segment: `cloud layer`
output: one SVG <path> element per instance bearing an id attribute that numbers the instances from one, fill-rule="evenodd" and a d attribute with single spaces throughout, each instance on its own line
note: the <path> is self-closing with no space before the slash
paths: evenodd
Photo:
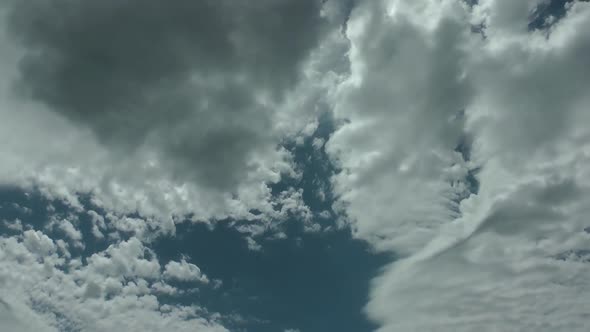
<path id="1" fill-rule="evenodd" d="M 367 313 L 382 325 L 379 331 L 493 331 L 587 331 L 590 299 L 584 295 L 588 287 L 590 237 L 587 218 L 589 202 L 588 161 L 589 133 L 587 126 L 590 108 L 588 61 L 590 18 L 590 4 L 576 1 L 568 4 L 563 17 L 545 17 L 551 23 L 535 29 L 528 23 L 540 1 L 511 2 L 488 0 L 470 6 L 456 1 L 394 1 L 366 2 L 354 10 L 346 32 L 351 42 L 351 76 L 338 87 L 334 104 L 336 115 L 349 120 L 327 143 L 328 150 L 343 170 L 333 178 L 339 208 L 348 215 L 358 237 L 371 241 L 378 250 L 393 250 L 403 256 L 374 281 Z"/>

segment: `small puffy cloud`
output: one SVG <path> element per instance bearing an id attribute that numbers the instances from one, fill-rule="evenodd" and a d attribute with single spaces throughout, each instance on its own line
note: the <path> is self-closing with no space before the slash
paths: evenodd
<path id="1" fill-rule="evenodd" d="M 10 220 L 3 220 L 3 222 L 2 222 L 4 226 L 11 230 L 21 232 L 23 231 L 23 225 L 21 220 L 17 218 L 18 219 Z"/>
<path id="2" fill-rule="evenodd" d="M 324 219 L 328 219 L 332 217 L 332 215 L 329 210 L 325 210 L 321 211 L 318 215 L 318 217 Z"/>
<path id="3" fill-rule="evenodd" d="M 156 292 L 159 294 L 174 295 L 181 293 L 181 291 L 177 288 L 163 282 L 157 282 L 153 284 L 152 284 L 151 288 Z"/>
<path id="4" fill-rule="evenodd" d="M 129 233 L 135 235 L 136 237 L 143 238 L 147 232 L 148 226 L 147 222 L 143 219 L 139 218 L 133 218 L 125 216 L 120 218 L 114 218 L 110 221 L 110 225 L 114 227 L 117 231 L 122 232 Z"/>
<path id="5" fill-rule="evenodd" d="M 312 144 L 313 148 L 316 150 L 321 150 L 325 143 L 325 140 L 317 137 L 313 139 Z"/>
<path id="6" fill-rule="evenodd" d="M 13 202 L 12 204 L 11 202 L 11 207 L 17 211 L 22 214 L 26 214 L 28 215 L 32 214 L 32 210 L 29 208 Z"/>
<path id="7" fill-rule="evenodd" d="M 83 238 L 82 234 L 79 229 L 75 227 L 73 222 L 68 219 L 55 218 L 46 226 L 49 228 L 57 229 L 64 233 L 67 238 L 69 238 L 76 247 L 83 248 L 84 246 L 83 241 L 82 243 Z"/>
<path id="8" fill-rule="evenodd" d="M 22 243 L 28 250 L 28 251 L 37 255 L 40 257 L 46 256 L 52 254 L 56 249 L 55 244 L 52 239 L 40 231 L 28 230 L 23 233 L 23 239 Z"/>
<path id="9" fill-rule="evenodd" d="M 92 210 L 87 211 L 87 213 L 90 216 L 92 225 L 91 226 L 93 236 L 97 239 L 103 239 L 104 235 L 102 231 L 106 228 L 104 217 L 100 215 L 96 212 Z"/>
<path id="10" fill-rule="evenodd" d="M 56 250 L 56 242 L 40 231 L 26 230 L 21 237 L 0 237 L 0 292 L 2 296 L 0 303 L 0 329 L 18 332 L 80 330 L 100 332 L 123 329 L 129 331 L 159 331 L 170 328 L 180 331 L 191 331 L 224 332 L 228 331 L 217 321 L 220 315 L 209 315 L 206 310 L 195 306 L 169 305 L 160 305 L 157 294 L 177 294 L 175 289 L 160 280 L 165 276 L 156 260 L 146 258 L 148 249 L 135 238 L 109 246 L 106 250 L 96 253 L 85 262 L 79 259 L 72 259 Z"/>
<path id="11" fill-rule="evenodd" d="M 0 330 L 4 331 L 23 332 L 58 332 L 56 328 L 49 326 L 43 322 L 43 318 L 39 314 L 34 312 L 24 304 L 7 297 L 0 299 Z"/>
<path id="12" fill-rule="evenodd" d="M 262 246 L 253 238 L 249 236 L 249 237 L 246 238 L 247 244 L 248 249 L 252 251 L 260 251 L 262 250 Z"/>
<path id="13" fill-rule="evenodd" d="M 136 238 L 134 237 L 129 240 L 121 242 L 116 245 L 110 245 L 105 251 L 94 254 L 87 259 L 88 263 L 87 265 L 88 273 L 99 274 L 106 277 L 136 277 L 154 279 L 159 278 L 161 266 L 155 257 L 147 258 L 146 254 L 149 250 Z"/>
<path id="14" fill-rule="evenodd" d="M 164 270 L 164 277 L 168 279 L 173 280 L 188 282 L 198 281 L 204 283 L 210 282 L 206 275 L 202 274 L 198 266 L 188 262 L 184 259 L 179 262 L 173 261 L 166 264 Z"/>
<path id="15" fill-rule="evenodd" d="M 312 217 L 312 213 L 310 209 L 305 204 L 303 200 L 303 189 L 296 189 L 292 187 L 280 193 L 275 203 L 280 208 L 278 212 L 278 216 L 285 217 L 291 217 L 296 216 L 300 220 L 305 222 L 310 221 Z"/>

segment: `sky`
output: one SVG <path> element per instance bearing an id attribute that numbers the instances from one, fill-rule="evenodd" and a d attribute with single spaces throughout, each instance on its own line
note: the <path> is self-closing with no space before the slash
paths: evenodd
<path id="1" fill-rule="evenodd" d="M 135 0 L 123 1 L 3 0 L 0 5 L 0 330 L 19 332 L 187 331 L 232 332 L 590 331 L 590 313 L 590 67 L 590 2 L 579 0 L 248 0 Z"/>

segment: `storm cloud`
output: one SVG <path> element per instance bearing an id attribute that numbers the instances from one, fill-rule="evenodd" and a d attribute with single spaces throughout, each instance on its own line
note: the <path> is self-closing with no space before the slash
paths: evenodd
<path id="1" fill-rule="evenodd" d="M 181 177 L 187 177 L 203 185 L 224 189 L 232 188 L 250 169 L 256 167 L 256 155 L 276 148 L 276 134 L 273 130 L 273 119 L 285 95 L 298 81 L 302 63 L 317 44 L 326 29 L 327 22 L 321 15 L 321 1 L 268 0 L 252 2 L 230 1 L 109 1 L 31 1 L 14 3 L 9 10 L 8 31 L 26 50 L 19 64 L 20 77 L 16 83 L 21 94 L 45 105 L 51 110 L 91 129 L 103 144 L 123 154 L 131 153 L 146 145 L 155 151 L 156 158 Z"/>

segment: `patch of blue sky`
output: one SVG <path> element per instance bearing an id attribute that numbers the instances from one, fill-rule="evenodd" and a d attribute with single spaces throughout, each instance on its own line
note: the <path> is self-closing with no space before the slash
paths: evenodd
<path id="1" fill-rule="evenodd" d="M 322 231 L 310 231 L 303 222 L 295 217 L 282 221 L 278 229 L 270 230 L 256 239 L 262 250 L 251 250 L 245 234 L 235 227 L 239 220 L 218 221 L 215 228 L 203 223 L 184 222 L 177 225 L 176 235 L 162 236 L 148 246 L 154 251 L 163 267 L 168 261 L 184 259 L 200 267 L 212 282 L 206 285 L 177 281 L 169 282 L 183 292 L 175 295 L 158 294 L 161 304 L 199 305 L 211 312 L 218 312 L 225 318 L 224 325 L 234 331 L 271 332 L 295 329 L 307 332 L 322 331 L 369 331 L 376 328 L 364 315 L 363 308 L 367 301 L 370 280 L 378 273 L 380 268 L 393 260 L 389 255 L 372 253 L 367 243 L 352 238 L 350 230 L 345 227 L 334 227 L 336 218 L 331 208 L 333 201 L 328 180 L 335 170 L 318 142 L 327 140 L 334 127 L 330 114 L 322 115 L 317 130 L 301 144 L 290 143 L 286 145 L 290 149 L 303 176 L 297 179 L 288 179 L 273 186 L 273 192 L 277 194 L 291 187 L 303 190 L 303 200 L 313 213 L 315 222 L 321 225 Z M 82 195 L 78 198 L 85 209 L 77 210 L 59 201 L 50 201 L 34 190 L 26 192 L 16 188 L 1 188 L 0 196 L 0 235 L 15 236 L 23 229 L 41 230 L 55 240 L 61 239 L 69 243 L 72 256 L 81 258 L 83 262 L 93 254 L 104 250 L 117 239 L 93 236 L 91 216 L 86 211 L 104 212 L 92 204 L 88 196 Z M 76 247 L 70 237 L 60 227 L 49 227 L 52 218 L 67 218 L 81 234 L 83 247 Z M 132 233 L 119 232 L 121 241 L 130 238 Z M 277 232 L 284 234 L 278 238 Z"/>

